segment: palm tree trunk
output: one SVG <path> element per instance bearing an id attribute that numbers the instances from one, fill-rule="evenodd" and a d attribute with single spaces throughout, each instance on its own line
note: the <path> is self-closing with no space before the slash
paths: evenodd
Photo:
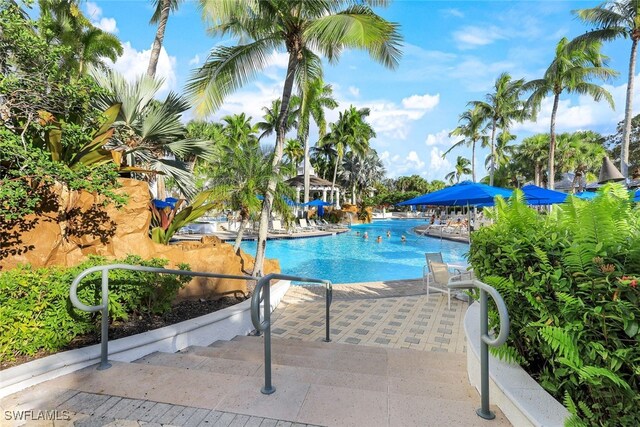
<path id="1" fill-rule="evenodd" d="M 476 183 L 475 164 L 475 146 L 476 142 L 474 139 L 472 142 L 472 161 L 471 159 L 472 167 L 472 182 Z"/>
<path id="2" fill-rule="evenodd" d="M 496 124 L 496 120 L 494 117 L 492 120 L 491 148 L 490 179 L 490 185 L 493 186 L 494 182 L 495 158 L 494 160 L 495 154 L 495 142 Z"/>
<path id="3" fill-rule="evenodd" d="M 356 186 L 355 181 L 352 186 L 352 204 L 355 205 L 357 204 L 356 197 Z"/>
<path id="4" fill-rule="evenodd" d="M 621 152 L 620 170 L 623 176 L 628 177 L 629 149 L 631 129 L 632 119 L 632 110 L 633 92 L 635 71 L 636 57 L 638 38 L 632 35 L 632 44 L 629 68 L 628 82 L 626 95 L 625 114 L 623 136 Z"/>
<path id="5" fill-rule="evenodd" d="M 554 176 L 555 174 L 555 159 L 556 137 L 555 131 L 556 121 L 556 117 L 559 101 L 559 94 L 555 94 L 553 106 L 551 115 L 550 134 L 549 154 L 548 169 L 548 173 L 547 188 L 553 190 L 554 190 L 555 184 Z"/>
<path id="6" fill-rule="evenodd" d="M 333 176 L 332 184 L 331 189 L 331 193 L 330 193 L 332 203 L 334 200 L 334 192 L 335 184 L 337 176 L 337 172 L 339 160 L 337 157 L 336 159 Z"/>
<path id="7" fill-rule="evenodd" d="M 534 185 L 539 186 L 540 186 L 540 166 L 537 162 L 534 167 Z"/>
<path id="8" fill-rule="evenodd" d="M 254 268 L 252 274 L 253 276 L 258 277 L 263 275 L 263 267 L 266 249 L 266 244 L 268 229 L 268 225 L 271 213 L 277 182 L 277 178 L 280 170 L 284 144 L 286 136 L 286 131 L 285 124 L 286 122 L 296 69 L 298 64 L 298 53 L 293 49 L 289 54 L 289 58 L 287 72 L 283 89 L 281 108 L 276 124 L 276 130 L 277 134 L 272 165 L 272 173 L 264 197 L 260 219 L 257 245 Z"/>
<path id="9" fill-rule="evenodd" d="M 239 253 L 239 251 L 244 231 L 249 221 L 249 217 L 247 215 L 243 215 L 242 218 L 237 234 L 236 239 L 234 245 L 234 253 Z"/>
<path id="10" fill-rule="evenodd" d="M 147 73 L 148 77 L 155 77 L 157 65 L 164 37 L 166 26 L 170 11 L 170 0 L 161 0 L 162 2 L 160 18 L 158 24 L 158 26 L 152 48 Z"/>

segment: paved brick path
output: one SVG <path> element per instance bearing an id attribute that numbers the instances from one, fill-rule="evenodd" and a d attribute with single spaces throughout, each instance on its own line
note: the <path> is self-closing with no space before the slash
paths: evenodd
<path id="1" fill-rule="evenodd" d="M 409 281 L 361 283 L 334 286 L 334 297 L 331 309 L 331 337 L 334 342 L 443 352 L 466 353 L 466 348 L 463 327 L 463 316 L 468 303 L 452 298 L 451 309 L 447 309 L 446 295 L 439 293 L 433 294 L 428 299 L 421 280 Z M 323 316 L 325 310 L 324 287 L 314 287 L 292 286 L 273 314 L 272 334 L 279 337 L 309 341 L 321 341 L 325 335 Z"/>

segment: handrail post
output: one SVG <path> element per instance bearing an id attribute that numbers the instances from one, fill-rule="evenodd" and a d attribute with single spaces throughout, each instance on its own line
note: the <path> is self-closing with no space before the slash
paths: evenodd
<path id="1" fill-rule="evenodd" d="M 325 318 L 326 334 L 324 342 L 331 342 L 330 333 L 330 306 L 332 302 L 332 286 L 330 282 L 325 285 Z"/>
<path id="2" fill-rule="evenodd" d="M 272 383 L 272 374 L 271 365 L 272 361 L 271 344 L 271 323 L 270 319 L 271 315 L 270 298 L 270 276 L 266 276 L 260 279 L 260 282 L 265 282 L 267 283 L 259 287 L 264 293 L 264 319 L 263 323 L 264 327 L 263 332 L 264 330 L 265 372 L 265 384 L 261 391 L 264 394 L 268 395 L 274 393 L 276 390 Z"/>
<path id="3" fill-rule="evenodd" d="M 491 420 L 495 418 L 495 414 L 490 410 L 489 399 L 489 354 L 488 345 L 484 338 L 488 336 L 488 299 L 487 292 L 482 288 L 480 288 L 480 353 L 481 375 L 481 407 L 476 411 L 477 415 L 484 419 Z"/>
<path id="4" fill-rule="evenodd" d="M 109 320 L 108 297 L 108 292 L 109 272 L 108 268 L 104 268 L 102 271 L 101 283 L 102 287 L 101 332 L 101 360 L 98 370 L 106 370 L 112 366 L 108 361 L 108 334 Z"/>

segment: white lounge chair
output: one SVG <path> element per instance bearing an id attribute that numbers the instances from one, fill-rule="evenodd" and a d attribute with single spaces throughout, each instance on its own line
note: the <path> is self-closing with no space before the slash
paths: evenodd
<path id="1" fill-rule="evenodd" d="M 274 234 L 287 234 L 290 232 L 289 231 L 282 227 L 281 222 L 280 220 L 273 220 L 271 229 L 269 231 Z"/>
<path id="2" fill-rule="evenodd" d="M 427 288 L 427 301 L 428 301 L 431 290 L 447 294 L 448 307 L 450 310 L 451 290 L 448 285 L 452 282 L 468 279 L 472 276 L 472 272 L 464 272 L 466 273 L 452 275 L 449 270 L 450 266 L 445 263 L 430 261 L 429 266 L 430 274 L 427 274 L 426 278 Z"/>
<path id="3" fill-rule="evenodd" d="M 314 231 L 314 228 L 309 226 L 306 219 L 302 218 L 299 219 L 300 229 L 303 231 Z"/>

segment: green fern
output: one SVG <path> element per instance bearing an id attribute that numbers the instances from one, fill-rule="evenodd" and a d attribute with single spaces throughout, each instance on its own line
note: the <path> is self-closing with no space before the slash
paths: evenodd
<path id="1" fill-rule="evenodd" d="M 574 337 L 569 334 L 564 330 L 558 327 L 548 326 L 540 328 L 539 332 L 542 339 L 549 344 L 553 351 L 558 353 L 562 357 L 566 358 L 570 362 L 578 367 L 582 365 L 579 353 L 579 350 L 576 344 Z"/>

